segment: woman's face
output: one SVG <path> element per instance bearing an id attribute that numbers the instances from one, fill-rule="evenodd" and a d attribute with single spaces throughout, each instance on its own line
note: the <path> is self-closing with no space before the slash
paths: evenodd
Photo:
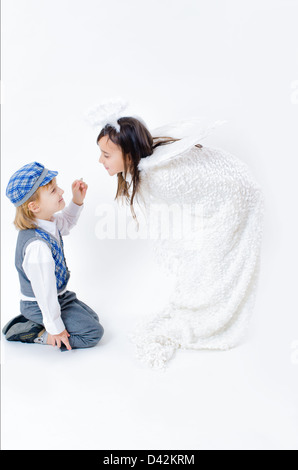
<path id="1" fill-rule="evenodd" d="M 111 177 L 116 174 L 124 171 L 124 162 L 123 155 L 121 147 L 110 140 L 108 135 L 101 138 L 98 142 L 98 145 L 101 151 L 101 156 L 100 154 L 99 162 L 103 164 Z"/>

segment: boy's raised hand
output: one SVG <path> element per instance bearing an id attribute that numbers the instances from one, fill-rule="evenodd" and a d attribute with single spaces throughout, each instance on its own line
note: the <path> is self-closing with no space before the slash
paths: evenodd
<path id="1" fill-rule="evenodd" d="M 82 205 L 85 198 L 88 185 L 84 182 L 82 180 L 75 180 L 72 185 L 73 201 L 74 203 L 78 205 Z"/>

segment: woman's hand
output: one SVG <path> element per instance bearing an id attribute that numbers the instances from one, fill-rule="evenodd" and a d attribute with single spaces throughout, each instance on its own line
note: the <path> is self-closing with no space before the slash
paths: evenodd
<path id="1" fill-rule="evenodd" d="M 72 349 L 69 343 L 68 337 L 70 336 L 66 329 L 65 330 L 61 332 L 62 333 L 56 335 L 52 335 L 48 334 L 48 344 L 52 344 L 50 345 L 55 346 L 57 345 L 60 349 L 62 343 L 65 345 L 68 350 L 70 350 Z"/>
<path id="2" fill-rule="evenodd" d="M 82 180 L 75 180 L 72 185 L 72 189 L 73 197 L 72 201 L 79 206 L 82 205 L 85 198 L 88 185 L 84 182 Z"/>

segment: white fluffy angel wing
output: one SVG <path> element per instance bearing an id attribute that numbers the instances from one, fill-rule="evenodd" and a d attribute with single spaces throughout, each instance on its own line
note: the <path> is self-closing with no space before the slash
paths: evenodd
<path id="1" fill-rule="evenodd" d="M 206 118 L 202 117 L 173 122 L 150 131 L 153 137 L 171 137 L 181 139 L 179 141 L 165 145 L 160 146 L 155 149 L 152 155 L 141 159 L 138 168 L 141 171 L 159 165 L 159 164 L 172 159 L 185 152 L 194 145 L 201 142 L 199 141 L 211 134 L 214 129 L 227 122 L 218 120 L 210 123 Z"/>

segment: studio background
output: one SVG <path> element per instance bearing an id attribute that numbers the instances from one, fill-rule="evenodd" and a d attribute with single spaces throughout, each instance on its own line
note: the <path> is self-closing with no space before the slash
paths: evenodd
<path id="1" fill-rule="evenodd" d="M 66 257 L 71 273 L 70 290 L 96 310 L 105 329 L 105 335 L 99 347 L 62 354 L 50 347 L 2 342 L 2 449 L 298 449 L 297 391 L 298 359 L 297 280 L 297 127 L 298 101 L 297 26 L 298 2 L 293 0 L 183 0 L 119 1 L 83 0 L 2 0 L 2 127 L 1 170 L 1 315 L 2 325 L 19 313 L 19 286 L 14 260 L 17 232 L 13 226 L 14 208 L 5 196 L 5 188 L 12 173 L 26 163 L 37 161 L 58 172 L 57 184 L 65 190 L 66 203 L 71 199 L 71 182 L 82 177 L 89 185 L 84 209 L 78 224 L 65 240 Z M 199 115 L 229 121 L 201 144 L 223 148 L 247 163 L 262 186 L 266 200 L 266 217 L 259 288 L 249 339 L 239 348 L 226 352 L 178 351 L 165 372 L 150 370 L 138 362 L 128 335 L 140 318 L 153 312 L 164 304 L 172 283 L 159 271 L 152 256 L 152 242 L 148 240 L 112 239 L 100 240 L 96 235 L 98 207 L 104 203 L 118 208 L 115 198 L 117 177 L 111 177 L 98 162 L 97 131 L 89 127 L 83 116 L 90 106 L 116 96 L 128 99 L 132 113 L 142 117 L 150 129 L 171 121 Z"/>

